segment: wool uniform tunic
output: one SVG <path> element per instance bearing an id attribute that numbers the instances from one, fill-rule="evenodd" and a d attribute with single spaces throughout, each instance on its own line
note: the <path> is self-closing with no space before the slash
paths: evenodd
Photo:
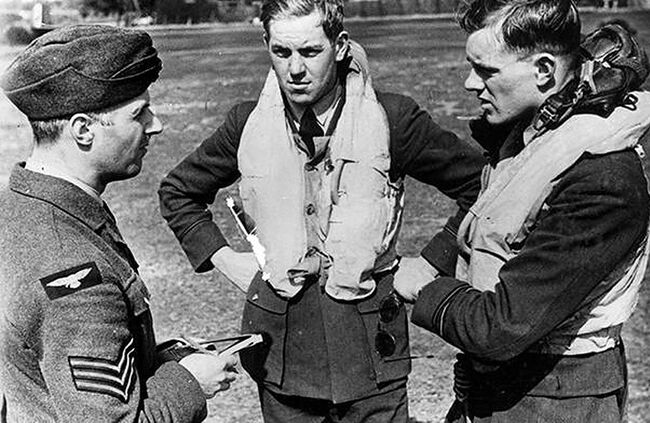
<path id="1" fill-rule="evenodd" d="M 185 368 L 176 362 L 157 363 L 148 292 L 137 272 L 137 263 L 121 236 L 108 208 L 76 186 L 61 179 L 25 170 L 22 163 L 13 169 L 8 188 L 0 193 L 0 290 L 0 387 L 6 401 L 6 418 L 8 422 L 122 422 L 191 422 L 203 420 L 207 412 L 204 394 L 199 384 Z"/>
<path id="2" fill-rule="evenodd" d="M 374 340 L 377 330 L 379 301 L 391 291 L 393 276 L 389 273 L 377 278 L 377 288 L 370 297 L 356 302 L 335 301 L 324 292 L 318 283 L 310 283 L 294 298 L 288 301 L 278 296 L 258 275 L 249 288 L 243 319 L 243 330 L 265 333 L 268 339 L 265 349 L 258 349 L 242 354 L 242 362 L 253 377 L 267 388 L 279 394 L 329 400 L 338 403 L 355 400 L 392 389 L 406 377 L 410 369 L 410 360 L 385 361 L 374 349 Z M 390 132 L 391 180 L 395 181 L 407 175 L 438 188 L 441 192 L 456 200 L 460 208 L 425 249 L 432 263 L 444 274 L 453 274 L 457 252 L 455 237 L 458 224 L 478 194 L 480 171 L 484 159 L 477 150 L 459 140 L 455 135 L 442 129 L 411 99 L 404 96 L 377 92 L 377 97 L 388 118 Z M 164 178 L 159 192 L 162 211 L 197 273 L 212 270 L 211 256 L 227 243 L 206 206 L 214 201 L 218 190 L 233 184 L 239 177 L 237 154 L 243 128 L 256 103 L 248 102 L 236 106 L 230 111 L 224 124 Z M 400 317 L 386 327 L 397 339 L 396 357 L 409 356 L 406 314 L 403 308 Z"/>

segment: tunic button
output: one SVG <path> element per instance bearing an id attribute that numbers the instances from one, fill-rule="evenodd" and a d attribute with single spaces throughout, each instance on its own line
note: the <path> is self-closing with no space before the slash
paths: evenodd
<path id="1" fill-rule="evenodd" d="M 305 209 L 307 215 L 313 215 L 316 211 L 316 209 L 314 205 L 312 204 L 308 204 Z"/>
<path id="2" fill-rule="evenodd" d="M 311 171 L 315 170 L 315 166 L 309 163 L 306 163 L 304 166 L 305 170 L 307 171 Z"/>

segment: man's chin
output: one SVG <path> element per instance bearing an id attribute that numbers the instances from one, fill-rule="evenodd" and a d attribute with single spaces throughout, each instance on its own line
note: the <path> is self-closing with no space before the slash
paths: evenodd
<path id="1" fill-rule="evenodd" d="M 491 125 L 496 126 L 507 125 L 510 120 L 510 119 L 490 111 L 486 111 L 482 116 L 483 120 L 484 120 Z"/>
<path id="2" fill-rule="evenodd" d="M 116 174 L 114 179 L 115 181 L 120 180 L 124 180 L 132 178 L 140 174 L 142 170 L 142 163 L 141 161 L 138 163 L 134 163 L 129 166 L 124 172 L 117 175 Z"/>
<path id="3" fill-rule="evenodd" d="M 315 102 L 313 97 L 315 97 L 310 93 L 304 93 L 288 92 L 290 93 L 285 93 L 287 100 L 295 105 L 303 106 L 307 106 L 311 105 Z"/>
<path id="4" fill-rule="evenodd" d="M 138 163 L 140 164 L 135 164 L 130 167 L 129 169 L 128 176 L 127 178 L 131 178 L 136 176 L 141 173 L 142 169 L 142 163 Z"/>

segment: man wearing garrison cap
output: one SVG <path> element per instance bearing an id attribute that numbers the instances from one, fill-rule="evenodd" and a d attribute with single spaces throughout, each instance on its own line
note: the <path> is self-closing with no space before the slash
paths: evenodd
<path id="1" fill-rule="evenodd" d="M 8 186 L 0 192 L 0 311 L 0 388 L 4 397 L 0 421 L 64 422 L 117 421 L 194 422 L 206 418 L 206 398 L 227 387 L 234 378 L 234 358 L 194 353 L 178 361 L 162 362 L 156 353 L 148 290 L 138 274 L 138 265 L 120 234 L 114 218 L 100 196 L 109 182 L 137 176 L 152 135 L 162 132 L 162 125 L 149 106 L 148 86 L 157 79 L 162 66 L 150 37 L 144 32 L 100 26 L 74 26 L 57 29 L 37 39 L 9 65 L 0 82 L 5 94 L 29 119 L 34 135 L 34 149 L 26 162 L 15 165 Z"/>

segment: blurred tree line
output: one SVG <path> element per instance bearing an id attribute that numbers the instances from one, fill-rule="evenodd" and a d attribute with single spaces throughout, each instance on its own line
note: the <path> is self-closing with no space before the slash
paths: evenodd
<path id="1" fill-rule="evenodd" d="M 110 15 L 115 14 L 118 16 L 118 20 L 122 17 L 130 14 L 145 15 L 149 15 L 154 12 L 156 4 L 156 0 L 79 0 L 79 8 L 80 12 L 83 17 L 93 14 Z"/>
<path id="2" fill-rule="evenodd" d="M 85 17 L 92 14 L 113 15 L 118 15 L 118 23 L 123 19 L 125 24 L 129 25 L 129 18 L 136 18 L 144 16 L 154 16 L 157 23 L 189 23 L 223 21 L 235 21 L 250 20 L 259 15 L 262 0 L 66 0 L 78 3 L 81 14 Z M 419 14 L 452 13 L 457 11 L 462 0 L 345 0 L 345 8 L 346 16 L 381 16 Z M 644 2 L 650 4 L 650 0 L 575 0 L 579 6 L 606 7 L 625 7 L 629 5 L 638 5 Z"/>
<path id="3" fill-rule="evenodd" d="M 241 20 L 254 17 L 245 15 L 258 13 L 262 0 L 76 0 L 80 5 L 81 14 L 86 16 L 93 13 L 97 13 L 105 15 L 116 14 L 120 16 L 136 11 L 139 15 L 158 15 L 159 21 L 176 22 L 187 20 L 196 22 L 200 21 L 221 20 Z M 456 9 L 461 0 L 346 0 L 346 16 L 377 16 L 397 14 L 450 12 Z"/>

